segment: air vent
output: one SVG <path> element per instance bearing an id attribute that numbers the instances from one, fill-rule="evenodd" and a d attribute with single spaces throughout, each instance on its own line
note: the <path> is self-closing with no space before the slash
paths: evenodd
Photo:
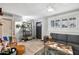
<path id="1" fill-rule="evenodd" d="M 3 14 L 4 16 L 13 17 L 13 14 L 7 12 L 3 12 Z"/>
<path id="2" fill-rule="evenodd" d="M 21 21 L 22 20 L 22 16 L 21 16 L 14 14 L 6 12 L 3 12 L 3 15 L 7 17 L 8 15 L 8 17 L 12 17 L 15 21 Z M 5 19 L 5 18 L 4 17 L 4 19 Z"/>
<path id="3" fill-rule="evenodd" d="M 3 18 L 2 19 L 6 20 L 10 20 L 12 19 Z"/>

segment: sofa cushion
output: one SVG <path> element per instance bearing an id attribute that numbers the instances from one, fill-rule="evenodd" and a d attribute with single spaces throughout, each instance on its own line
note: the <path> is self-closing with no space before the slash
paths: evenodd
<path id="1" fill-rule="evenodd" d="M 68 37 L 64 34 L 57 34 L 57 40 L 61 41 L 65 41 L 66 43 L 67 38 L 65 37 Z"/>
<path id="2" fill-rule="evenodd" d="M 79 44 L 79 35 L 68 35 L 68 42 Z"/>

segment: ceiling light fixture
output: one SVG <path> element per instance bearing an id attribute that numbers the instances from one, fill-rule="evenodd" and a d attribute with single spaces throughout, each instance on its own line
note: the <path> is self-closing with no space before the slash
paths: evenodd
<path id="1" fill-rule="evenodd" d="M 48 13 L 49 12 L 53 12 L 54 10 L 54 5 L 56 4 L 52 3 L 54 4 L 49 3 L 47 6 Z"/>
<path id="2" fill-rule="evenodd" d="M 50 7 L 48 7 L 48 12 L 53 12 L 54 11 L 54 7 L 53 9 L 50 5 Z"/>

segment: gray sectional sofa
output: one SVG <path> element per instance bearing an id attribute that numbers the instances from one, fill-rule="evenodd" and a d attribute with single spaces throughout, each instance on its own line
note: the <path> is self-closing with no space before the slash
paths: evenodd
<path id="1" fill-rule="evenodd" d="M 74 56 L 75 55 L 79 55 L 79 35 L 75 35 L 65 34 L 60 34 L 54 33 L 50 33 L 50 34 L 52 37 L 56 42 L 60 42 L 66 44 L 72 45 L 73 49 Z"/>

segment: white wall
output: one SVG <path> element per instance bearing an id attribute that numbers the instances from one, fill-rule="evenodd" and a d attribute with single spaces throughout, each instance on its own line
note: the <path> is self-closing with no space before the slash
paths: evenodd
<path id="1" fill-rule="evenodd" d="M 34 34 L 36 38 L 36 22 L 41 22 L 42 24 L 42 41 L 43 39 L 43 38 L 46 34 L 47 36 L 48 30 L 48 19 L 46 18 L 41 18 L 34 20 L 34 31 L 35 29 Z"/>
<path id="2" fill-rule="evenodd" d="M 43 41 L 43 37 L 46 35 L 50 35 L 50 33 L 56 33 L 65 34 L 69 34 L 74 35 L 72 34 L 77 35 L 79 35 L 79 11 L 72 11 L 74 12 L 65 13 L 57 15 L 44 18 L 41 18 L 42 22 L 42 39 Z M 63 18 L 67 18 L 67 19 L 71 17 L 76 17 L 77 21 L 76 22 L 76 26 L 77 24 L 76 28 L 65 28 L 59 27 L 61 28 L 55 28 L 51 27 L 51 20 L 55 20 L 59 19 L 62 20 Z"/>
<path id="3" fill-rule="evenodd" d="M 21 38 L 22 37 L 21 28 L 16 28 L 16 24 L 18 24 L 22 25 L 22 21 L 18 21 L 20 22 L 15 22 L 15 35 L 18 42 Z"/>
<path id="4" fill-rule="evenodd" d="M 60 15 L 49 17 L 48 18 L 48 34 L 52 33 L 56 33 L 67 34 L 72 34 L 79 35 L 79 11 L 73 11 L 75 12 L 65 13 Z M 76 23 L 77 27 L 75 28 L 55 28 L 51 27 L 51 20 L 55 20 L 59 19 L 62 20 L 63 18 L 67 18 L 67 19 L 71 17 L 76 17 L 77 19 Z"/>
<path id="5" fill-rule="evenodd" d="M 36 23 L 33 18 L 32 23 L 32 37 L 34 37 L 35 39 L 36 35 Z"/>
<path id="6" fill-rule="evenodd" d="M 43 18 L 42 25 L 42 41 L 45 35 L 49 35 L 47 34 L 48 32 L 48 22 L 47 18 Z"/>

